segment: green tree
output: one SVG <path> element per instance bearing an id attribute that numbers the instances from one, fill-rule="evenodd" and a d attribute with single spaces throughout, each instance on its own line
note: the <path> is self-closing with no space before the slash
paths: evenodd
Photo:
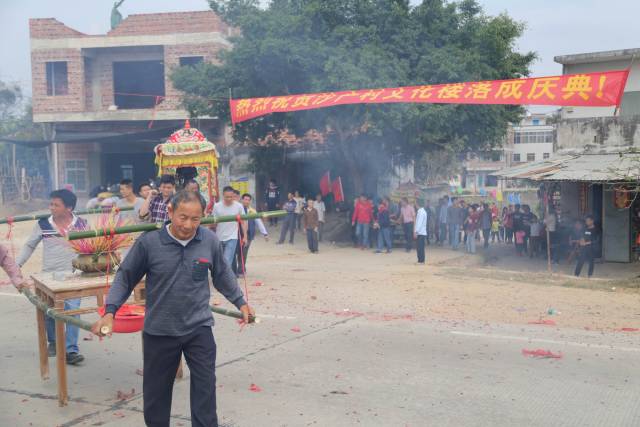
<path id="1" fill-rule="evenodd" d="M 210 0 L 211 8 L 241 32 L 233 41 L 233 49 L 221 52 L 218 63 L 179 68 L 173 75 L 174 85 L 185 93 L 184 105 L 194 116 L 210 114 L 229 119 L 228 96 L 230 88 L 234 98 L 269 96 L 302 93 L 496 79 L 506 79 L 528 76 L 534 53 L 517 53 L 513 46 L 525 27 L 506 15 L 486 16 L 475 0 L 452 2 L 441 0 L 424 0 L 415 7 L 405 0 L 274 0 L 264 10 L 253 0 Z M 300 136 L 312 128 L 324 132 L 334 159 L 347 171 L 355 192 L 364 189 L 368 170 L 375 169 L 392 155 L 418 158 L 426 153 L 452 144 L 466 150 L 499 144 L 509 121 L 518 121 L 522 108 L 510 106 L 480 106 L 419 104 L 396 104 L 392 105 L 348 105 L 288 114 L 279 113 L 239 124 L 233 129 L 236 140 L 253 142 L 285 129 Z"/>
<path id="2" fill-rule="evenodd" d="M 30 103 L 25 101 L 19 86 L 5 83 L 0 80 L 0 137 L 16 140 L 43 140 L 42 129 L 32 122 L 32 111 Z M 46 149 L 38 147 L 30 147 L 26 145 L 18 145 L 11 143 L 4 143 L 0 141 L 0 163 L 11 166 L 13 178 L 17 184 L 19 177 L 18 165 L 25 168 L 28 175 L 32 176 L 38 174 L 48 177 L 48 165 Z"/>

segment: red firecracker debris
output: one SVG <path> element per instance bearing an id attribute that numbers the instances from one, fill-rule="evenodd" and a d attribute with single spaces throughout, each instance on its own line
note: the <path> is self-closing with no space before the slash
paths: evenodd
<path id="1" fill-rule="evenodd" d="M 291 331 L 294 332 L 298 333 L 302 331 L 301 330 L 299 327 L 295 327 L 291 328 Z"/>
<path id="2" fill-rule="evenodd" d="M 135 390 L 136 389 L 132 388 L 130 393 L 123 392 L 119 390 L 117 392 L 117 400 L 123 401 L 129 399 L 135 395 Z"/>
<path id="3" fill-rule="evenodd" d="M 640 331 L 640 329 L 638 328 L 626 327 L 622 327 L 624 328 L 620 328 L 619 331 L 626 332 L 636 332 Z"/>
<path id="4" fill-rule="evenodd" d="M 261 392 L 262 390 L 259 386 L 253 383 L 252 383 L 249 388 L 250 391 L 255 392 Z"/>
<path id="5" fill-rule="evenodd" d="M 114 411 L 113 416 L 120 418 L 124 418 L 126 416 L 121 412 L 115 412 Z"/>
<path id="6" fill-rule="evenodd" d="M 540 358 L 547 358 L 560 359 L 563 357 L 562 353 L 554 353 L 549 350 L 540 349 L 532 350 L 524 349 L 523 348 L 522 353 L 524 356 L 528 356 Z"/>
<path id="7" fill-rule="evenodd" d="M 143 376 L 143 370 L 141 369 L 136 369 L 135 373 L 140 376 Z"/>
<path id="8" fill-rule="evenodd" d="M 557 323 L 553 320 L 549 319 L 539 319 L 541 320 L 527 322 L 530 324 L 544 325 L 555 326 L 556 324 Z"/>
<path id="9" fill-rule="evenodd" d="M 263 286 L 263 282 L 259 281 L 255 281 L 253 285 L 256 287 L 258 287 Z"/>

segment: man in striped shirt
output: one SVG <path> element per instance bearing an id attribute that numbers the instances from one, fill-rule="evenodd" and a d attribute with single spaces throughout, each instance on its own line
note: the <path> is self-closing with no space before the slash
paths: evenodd
<path id="1" fill-rule="evenodd" d="M 87 228 L 87 224 L 85 220 L 76 216 L 73 212 L 76 206 L 77 198 L 72 192 L 66 189 L 53 191 L 50 195 L 50 203 L 49 208 L 52 215 L 47 218 L 43 218 L 38 221 L 16 261 L 19 267 L 23 266 L 31 256 L 39 243 L 43 241 L 43 257 L 42 272 L 72 272 L 72 261 L 77 255 L 66 242 L 64 238 L 70 231 L 83 230 Z M 79 327 L 66 324 L 66 360 L 68 364 L 76 365 L 83 361 L 84 357 L 79 352 L 78 343 Z M 52 318 L 46 317 L 46 328 L 49 345 L 48 353 L 51 358 L 56 355 L 55 331 L 55 322 Z M 65 300 L 64 309 L 69 310 L 80 308 L 80 298 Z"/>
<path id="2" fill-rule="evenodd" d="M 140 218 L 152 223 L 163 222 L 167 221 L 169 219 L 168 212 L 168 205 L 175 191 L 175 178 L 171 175 L 163 175 L 160 180 L 159 193 L 154 190 L 151 191 L 140 208 L 139 213 Z"/>

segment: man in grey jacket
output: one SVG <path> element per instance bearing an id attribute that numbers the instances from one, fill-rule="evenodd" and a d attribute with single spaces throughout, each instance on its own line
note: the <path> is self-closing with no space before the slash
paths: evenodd
<path id="1" fill-rule="evenodd" d="M 460 230 L 462 225 L 464 221 L 464 208 L 461 207 L 459 199 L 455 199 L 452 205 L 448 207 L 447 212 L 447 222 L 449 229 L 449 241 L 451 246 L 454 250 L 458 249 L 460 242 Z"/>
<path id="2" fill-rule="evenodd" d="M 209 305 L 210 295 L 208 273 L 212 276 L 214 287 L 242 312 L 247 324 L 252 311 L 245 300 L 229 264 L 224 260 L 222 246 L 215 234 L 199 225 L 207 204 L 199 193 L 181 191 L 173 197 L 168 207 L 169 221 L 161 229 L 143 234 L 136 242 L 118 270 L 106 301 L 106 314 L 93 325 L 93 332 L 100 336 L 102 327 L 107 326 L 111 331 L 115 314 L 144 275 L 147 298 L 143 339 L 144 362 L 143 375 L 144 418 L 147 426 L 158 427 L 169 426 L 173 385 L 180 358 L 183 353 L 191 373 L 190 403 L 192 425 L 198 427 L 217 427 L 215 371 L 216 346 L 212 332 L 214 322 Z"/>

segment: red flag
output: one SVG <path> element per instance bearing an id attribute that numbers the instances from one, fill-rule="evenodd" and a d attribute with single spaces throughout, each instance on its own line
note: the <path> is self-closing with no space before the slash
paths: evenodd
<path id="1" fill-rule="evenodd" d="M 344 198 L 343 189 L 340 176 L 332 182 L 332 190 L 335 202 L 344 202 Z"/>
<path id="2" fill-rule="evenodd" d="M 321 194 L 324 197 L 330 193 L 331 193 L 331 186 L 330 173 L 328 170 L 322 177 L 319 184 Z"/>

